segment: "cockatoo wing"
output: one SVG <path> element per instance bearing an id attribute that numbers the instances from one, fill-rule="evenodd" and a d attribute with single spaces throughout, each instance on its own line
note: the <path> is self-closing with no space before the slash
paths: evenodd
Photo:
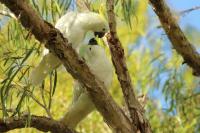
<path id="1" fill-rule="evenodd" d="M 64 36 L 64 37 L 68 38 L 69 35 L 71 31 L 70 31 L 73 26 L 74 23 L 77 17 L 77 12 L 69 12 L 67 13 L 59 19 L 56 23 L 55 28 L 59 29 Z"/>
<path id="2" fill-rule="evenodd" d="M 53 70 L 61 64 L 60 60 L 55 56 L 51 53 L 46 50 L 45 51 L 45 55 L 44 55 L 42 60 L 38 66 L 32 71 L 30 76 L 29 79 L 31 84 L 35 86 L 41 84 L 45 77 Z M 75 21 L 77 14 L 76 12 L 68 12 L 68 13 L 61 17 L 57 22 L 55 26 L 58 30 L 59 29 L 64 36 L 64 37 L 68 37 L 69 31 L 70 33 L 70 29 L 72 26 L 74 21 Z"/>
<path id="3" fill-rule="evenodd" d="M 50 72 L 61 64 L 60 60 L 58 60 L 58 58 L 51 53 L 49 53 L 45 55 L 39 65 L 35 68 L 34 69 L 31 73 L 29 79 L 30 83 L 34 86 L 40 85 L 43 81 L 44 79 L 49 73 Z"/>

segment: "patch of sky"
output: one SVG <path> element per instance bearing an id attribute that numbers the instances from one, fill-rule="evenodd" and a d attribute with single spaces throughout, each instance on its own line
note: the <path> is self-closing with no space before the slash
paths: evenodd
<path id="1" fill-rule="evenodd" d="M 138 41 L 141 44 L 145 44 L 145 46 L 147 46 L 152 50 L 154 50 L 150 47 L 155 44 L 155 38 L 160 39 L 164 42 L 161 49 L 164 53 L 167 58 L 170 58 L 172 54 L 172 46 L 165 33 L 163 29 L 159 28 L 160 24 L 158 19 L 156 15 L 153 11 L 149 5 L 148 13 L 149 12 L 149 22 L 148 32 L 146 36 L 139 38 L 142 40 Z M 164 112 L 165 111 L 169 110 L 171 101 L 170 99 L 166 100 L 164 94 L 163 96 L 162 87 L 163 89 L 165 83 L 169 77 L 170 72 L 166 71 L 168 72 L 163 72 L 159 73 L 156 79 L 156 81 L 160 84 L 154 88 L 150 89 L 149 93 L 149 97 L 154 99 L 159 100 L 159 101 Z M 181 19 L 179 19 L 179 23 L 181 27 L 183 30 L 191 26 L 195 28 L 193 29 L 200 30 L 200 25 L 199 21 L 200 15 L 200 10 L 196 10 L 182 16 L 177 16 Z M 179 15 L 179 12 L 189 9 L 199 6 L 200 6 L 200 1 L 198 0 L 167 0 L 167 2 L 170 7 L 174 13 L 175 15 Z M 161 69 L 160 64 L 161 66 L 163 62 L 156 61 L 152 63 L 156 68 Z M 170 114 L 176 115 L 176 110 L 172 110 Z M 136 48 L 140 47 L 136 45 L 135 48 Z M 150 41 L 147 41 L 147 37 L 148 39 Z M 199 91 L 200 89 L 195 89 Z M 200 51 L 200 49 L 197 50 Z M 167 61 L 166 59 L 165 62 Z"/>
<path id="2" fill-rule="evenodd" d="M 198 0 L 167 0 L 168 5 L 172 8 L 174 12 L 178 14 L 180 12 L 184 10 L 193 8 L 199 6 L 200 6 L 200 1 Z M 199 22 L 200 14 L 200 10 L 196 10 L 194 11 L 193 11 L 189 13 L 184 15 L 185 16 L 180 17 L 180 23 L 182 27 L 184 27 L 188 25 L 191 25 L 199 29 L 200 31 L 200 20 Z"/>
<path id="3" fill-rule="evenodd" d="M 76 0 L 71 0 L 71 1 L 70 5 L 69 10 L 74 11 L 76 10 Z"/>
<path id="4" fill-rule="evenodd" d="M 0 31 L 2 27 L 8 22 L 9 18 L 10 17 L 4 16 L 0 19 Z"/>

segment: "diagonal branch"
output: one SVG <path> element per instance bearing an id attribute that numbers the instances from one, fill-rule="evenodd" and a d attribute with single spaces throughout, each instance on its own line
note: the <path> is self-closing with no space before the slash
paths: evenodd
<path id="1" fill-rule="evenodd" d="M 16 19 L 15 15 L 12 13 L 4 10 L 0 10 L 0 15 L 2 15 Z"/>
<path id="2" fill-rule="evenodd" d="M 134 125 L 138 128 L 133 130 L 135 130 L 135 133 L 139 129 L 141 133 L 147 133 L 151 132 L 151 129 L 149 124 L 144 115 L 144 113 L 143 109 L 141 105 L 137 99 L 133 89 L 134 89 L 132 84 L 130 75 L 127 68 L 126 61 L 124 54 L 124 50 L 119 39 L 117 35 L 116 28 L 116 23 L 114 11 L 114 0 L 107 0 L 107 10 L 109 25 L 110 29 L 110 33 L 107 37 L 108 42 L 110 49 L 110 50 L 112 57 L 112 61 L 115 67 L 116 73 L 122 89 L 126 103 L 128 107 L 132 121 L 133 124 L 131 125 Z"/>
<path id="3" fill-rule="evenodd" d="M 200 10 L 200 6 L 195 6 L 195 7 L 181 11 L 182 12 L 179 12 L 180 15 L 184 15 L 196 10 Z"/>
<path id="4" fill-rule="evenodd" d="M 105 87 L 102 82 L 98 81 L 95 77 L 90 71 L 87 65 L 80 59 L 75 51 L 59 31 L 50 24 L 46 22 L 39 16 L 36 13 L 28 4 L 25 0 L 0 0 L 0 2 L 4 3 L 19 19 L 21 23 L 25 28 L 30 30 L 37 40 L 41 42 L 45 42 L 47 48 L 61 60 L 64 65 L 66 69 L 71 75 L 85 86 L 89 93 L 97 109 L 102 115 L 107 123 L 115 132 L 126 133 L 132 133 L 132 127 L 128 118 L 121 109 L 112 98 L 111 96 Z"/>
<path id="5" fill-rule="evenodd" d="M 79 10 L 82 11 L 90 11 L 91 9 L 91 4 L 90 6 L 91 3 L 87 0 L 76 0 L 76 4 Z"/>
<path id="6" fill-rule="evenodd" d="M 66 126 L 59 122 L 49 118 L 45 117 L 32 115 L 33 116 L 25 115 L 24 116 L 18 117 L 12 117 L 5 120 L 0 119 L 0 132 L 7 132 L 11 130 L 27 127 L 32 127 L 44 132 L 46 132 L 50 131 L 54 133 L 77 133 L 77 132 L 70 129 L 66 127 Z"/>
<path id="7" fill-rule="evenodd" d="M 187 39 L 181 29 L 177 23 L 175 18 L 167 5 L 164 0 L 149 0 L 151 5 L 152 5 L 154 11 L 157 15 L 158 16 L 163 27 L 167 35 L 173 46 L 179 54 L 183 57 L 184 61 L 183 63 L 187 63 L 193 70 L 193 74 L 196 76 L 200 76 L 200 56 L 196 50 L 193 46 Z"/>

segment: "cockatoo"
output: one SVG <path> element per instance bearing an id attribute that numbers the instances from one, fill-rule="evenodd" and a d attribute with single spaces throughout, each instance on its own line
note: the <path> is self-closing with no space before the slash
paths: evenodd
<path id="1" fill-rule="evenodd" d="M 87 32 L 90 31 L 94 32 L 94 35 L 100 38 L 104 36 L 104 35 L 108 30 L 108 25 L 106 21 L 100 14 L 92 12 L 84 12 L 80 13 L 74 12 L 68 12 L 58 20 L 55 26 L 56 28 L 60 30 L 64 37 L 68 38 L 69 43 L 72 43 L 72 47 L 76 50 L 77 54 L 79 51 L 80 44 L 84 44 L 82 42 L 84 39 Z M 30 83 L 34 86 L 41 84 L 45 77 L 54 69 L 61 65 L 61 63 L 59 59 L 51 53 L 50 52 L 45 55 L 40 63 L 31 73 L 29 79 Z"/>
<path id="2" fill-rule="evenodd" d="M 100 81 L 104 83 L 105 87 L 107 88 L 111 85 L 113 77 L 113 69 L 112 64 L 107 57 L 105 51 L 102 47 L 98 45 L 96 39 L 92 38 L 87 45 L 81 45 L 79 55 L 82 59 L 83 58 L 91 71 Z M 77 81 L 75 81 L 75 83 L 73 93 L 73 99 L 68 111 L 60 121 L 67 126 L 73 129 L 77 126 L 76 125 L 90 113 L 95 109 L 95 107 L 91 99 L 90 98 L 89 94 L 82 84 Z"/>

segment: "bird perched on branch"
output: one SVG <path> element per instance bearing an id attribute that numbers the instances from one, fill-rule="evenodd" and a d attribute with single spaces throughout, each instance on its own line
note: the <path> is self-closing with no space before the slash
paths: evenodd
<path id="1" fill-rule="evenodd" d="M 105 87 L 107 88 L 111 85 L 113 76 L 113 68 L 111 63 L 107 57 L 105 51 L 102 47 L 98 45 L 96 39 L 92 38 L 87 45 L 81 45 L 79 52 L 79 56 L 84 59 L 90 70 L 95 76 L 99 80 L 104 83 Z M 95 109 L 95 106 L 92 101 L 89 95 L 89 94 L 82 84 L 77 81 L 75 81 L 75 83 L 73 91 L 73 97 L 72 102 L 68 110 L 68 111 L 61 120 L 64 124 L 72 129 L 76 127 L 79 122 Z"/>
<path id="2" fill-rule="evenodd" d="M 94 32 L 94 35 L 100 38 L 104 36 L 104 35 L 108 30 L 108 25 L 106 21 L 100 14 L 92 12 L 84 12 L 80 13 L 74 12 L 68 12 L 58 20 L 55 26 L 56 28 L 60 30 L 64 37 L 68 38 L 69 43 L 72 43 L 72 47 L 76 50 L 77 54 L 79 51 L 80 45 L 83 44 L 82 42 L 84 39 L 87 32 L 90 31 Z M 59 59 L 50 52 L 45 55 L 40 63 L 31 73 L 29 79 L 30 83 L 35 86 L 41 84 L 45 77 L 54 69 L 61 65 L 61 63 Z"/>

